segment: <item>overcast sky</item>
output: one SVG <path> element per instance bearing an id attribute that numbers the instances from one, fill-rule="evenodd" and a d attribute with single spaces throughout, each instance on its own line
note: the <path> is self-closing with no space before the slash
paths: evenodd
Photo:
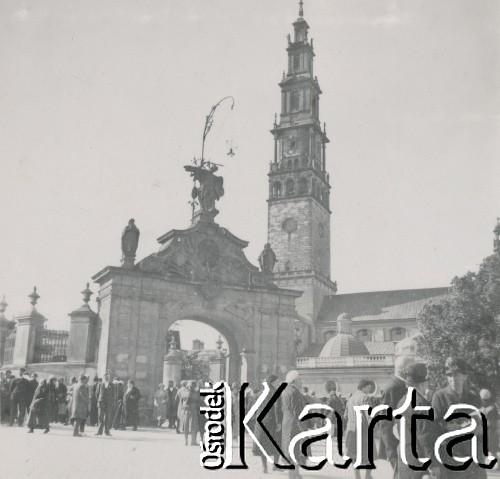
<path id="1" fill-rule="evenodd" d="M 0 136 L 1 184 L 0 295 L 6 294 L 9 317 L 29 308 L 28 295 L 36 284 L 40 293 L 39 310 L 50 319 L 48 327 L 68 327 L 67 313 L 81 305 L 81 291 L 91 276 L 107 265 L 119 265 L 121 231 L 132 216 L 141 231 L 138 260 L 158 249 L 156 239 L 170 229 L 189 226 L 191 180 L 182 167 L 199 153 L 204 119 L 213 104 L 226 95 L 234 95 L 236 105 L 232 116 L 226 104 L 217 111 L 206 154 L 214 161 L 223 164 L 226 194 L 219 203 L 219 223 L 250 243 L 246 255 L 254 263 L 266 239 L 268 165 L 273 156 L 272 122 L 281 102 L 278 83 L 286 66 L 286 38 L 299 11 L 296 0 L 199 0 L 35 1 L 5 0 L 0 3 Z M 315 70 L 323 91 L 320 113 L 332 141 L 327 149 L 327 166 L 332 182 L 332 279 L 338 281 L 339 293 L 446 286 L 454 276 L 477 268 L 482 259 L 492 252 L 492 230 L 500 210 L 499 2 L 471 0 L 305 0 L 304 10 L 315 45 Z M 237 153 L 232 160 L 225 155 L 231 137 Z"/>

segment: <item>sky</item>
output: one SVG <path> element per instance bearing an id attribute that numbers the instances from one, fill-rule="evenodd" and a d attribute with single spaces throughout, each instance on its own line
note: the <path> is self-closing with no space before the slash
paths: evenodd
<path id="1" fill-rule="evenodd" d="M 69 328 L 68 313 L 82 304 L 80 292 L 93 275 L 108 265 L 119 265 L 121 231 L 132 216 L 141 232 L 138 260 L 159 249 L 156 239 L 172 228 L 180 229 L 189 226 L 191 180 L 182 167 L 200 154 L 204 120 L 212 105 L 229 94 L 236 99 L 233 112 L 226 102 L 217 110 L 206 148 L 206 157 L 224 165 L 225 196 L 219 201 L 217 222 L 250 243 L 246 254 L 253 264 L 266 241 L 268 168 L 273 156 L 272 122 L 280 107 L 279 81 L 287 63 L 286 38 L 299 11 L 295 0 L 142 0 L 50 0 L 40 1 L 5 0 L 0 3 L 0 150 L 1 178 L 0 295 L 6 294 L 8 318 L 29 309 L 28 295 L 35 284 L 41 297 L 37 309 L 49 319 L 48 328 Z M 327 150 L 327 166 L 331 179 L 332 280 L 338 281 L 338 293 L 447 286 L 453 277 L 478 268 L 481 260 L 492 252 L 492 230 L 500 210 L 500 141 L 499 2 L 484 0 L 304 0 L 304 11 L 315 46 L 315 72 L 323 90 L 319 110 L 331 140 Z M 233 159 L 226 155 L 230 144 L 237 154 Z"/>

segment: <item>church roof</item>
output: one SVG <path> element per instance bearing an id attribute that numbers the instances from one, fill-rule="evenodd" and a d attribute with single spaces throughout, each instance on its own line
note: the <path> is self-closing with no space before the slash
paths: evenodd
<path id="1" fill-rule="evenodd" d="M 442 300 L 448 292 L 449 288 L 427 288 L 421 289 L 386 291 L 346 294 L 338 294 L 325 297 L 317 319 L 318 323 L 334 322 L 339 314 L 347 312 L 353 321 L 362 321 L 414 319 L 427 303 L 431 300 L 435 302 Z"/>

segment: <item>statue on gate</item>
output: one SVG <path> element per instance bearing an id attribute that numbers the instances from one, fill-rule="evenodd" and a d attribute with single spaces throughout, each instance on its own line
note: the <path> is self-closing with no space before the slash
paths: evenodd
<path id="1" fill-rule="evenodd" d="M 266 243 L 263 250 L 259 256 L 258 260 L 262 271 L 266 274 L 272 274 L 275 265 L 278 261 L 274 252 L 271 247 L 270 243 Z"/>
<path id="2" fill-rule="evenodd" d="M 202 162 L 199 166 L 195 165 L 195 166 L 188 165 L 184 167 L 186 171 L 190 172 L 195 184 L 192 191 L 192 195 L 193 200 L 198 199 L 201 211 L 211 213 L 215 215 L 219 212 L 215 207 L 215 201 L 219 200 L 224 195 L 223 178 L 214 174 L 218 169 L 217 165 L 209 162 Z"/>
<path id="3" fill-rule="evenodd" d="M 121 238 L 122 260 L 123 266 L 133 266 L 135 258 L 138 245 L 140 232 L 136 225 L 134 219 L 130 219 L 127 226 L 123 230 Z"/>

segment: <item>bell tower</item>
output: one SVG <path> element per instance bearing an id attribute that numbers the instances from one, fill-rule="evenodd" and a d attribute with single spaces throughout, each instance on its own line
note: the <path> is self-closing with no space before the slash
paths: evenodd
<path id="1" fill-rule="evenodd" d="M 277 285 L 284 288 L 301 290 L 304 294 L 297 301 L 297 309 L 301 315 L 314 321 L 319 311 L 323 296 L 336 293 L 336 284 L 330 280 L 330 191 L 329 176 L 326 170 L 326 146 L 328 142 L 325 125 L 321 126 L 319 103 L 321 92 L 318 80 L 314 75 L 313 63 L 314 55 L 313 40 L 308 38 L 309 26 L 304 18 L 302 1 L 300 1 L 299 16 L 293 24 L 293 38 L 288 34 L 288 65 L 279 84 L 281 91 L 281 112 L 278 119 L 276 114 L 272 132 L 274 139 L 274 159 L 270 164 L 268 210 L 268 239 L 278 259 L 274 278 Z"/>

